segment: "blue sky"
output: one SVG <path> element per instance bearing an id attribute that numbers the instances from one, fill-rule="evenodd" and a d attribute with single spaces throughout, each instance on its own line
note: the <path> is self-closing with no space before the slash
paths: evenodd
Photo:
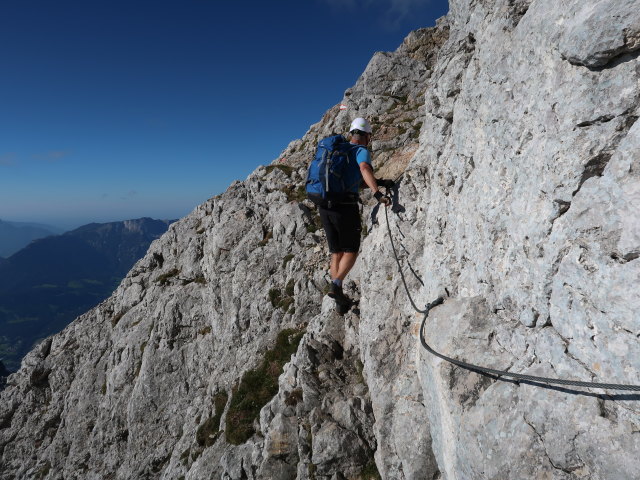
<path id="1" fill-rule="evenodd" d="M 259 165 L 271 163 L 292 139 L 301 137 L 353 85 L 375 51 L 395 49 L 410 30 L 432 25 L 449 10 L 447 0 L 308 0 L 304 1 L 122 0 L 22 0 L 0 3 L 0 203 L 0 219 L 44 223 L 69 228 L 94 221 L 101 222 L 143 217 L 179 218 L 210 197 L 222 192 L 234 179 L 243 179 Z M 325 74 L 327 61 L 334 65 L 330 75 Z"/>

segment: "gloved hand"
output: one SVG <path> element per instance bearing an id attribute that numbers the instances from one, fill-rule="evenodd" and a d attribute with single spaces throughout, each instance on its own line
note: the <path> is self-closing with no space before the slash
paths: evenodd
<path id="1" fill-rule="evenodd" d="M 389 196 L 388 195 L 384 195 L 379 191 L 377 191 L 374 195 L 374 197 L 378 202 L 383 204 L 387 206 L 391 204 L 391 200 Z"/>

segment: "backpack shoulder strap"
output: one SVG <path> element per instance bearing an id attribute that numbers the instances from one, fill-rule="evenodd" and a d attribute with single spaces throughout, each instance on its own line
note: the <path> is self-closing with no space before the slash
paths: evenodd
<path id="1" fill-rule="evenodd" d="M 356 162 L 357 162 L 357 156 L 358 152 L 362 149 L 366 149 L 366 146 L 357 144 L 348 143 L 348 146 L 346 147 L 346 151 L 350 159 Z"/>

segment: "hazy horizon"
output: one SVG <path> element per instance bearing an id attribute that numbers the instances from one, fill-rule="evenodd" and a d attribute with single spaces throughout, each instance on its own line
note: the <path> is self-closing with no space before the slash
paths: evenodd
<path id="1" fill-rule="evenodd" d="M 448 12 L 447 0 L 372 0 L 363 5 L 332 0 L 265 2 L 254 0 L 224 2 L 148 0 L 100 2 L 35 0 L 28 2 L 5 2 L 0 8 L 0 50 L 3 60 L 3 74 L 0 78 L 0 132 L 0 218 L 12 221 L 42 223 L 69 229 L 92 222 L 101 223 L 141 217 L 182 218 L 204 201 L 224 191 L 235 180 L 243 180 L 256 168 L 276 160 L 289 142 L 301 137 L 327 110 L 341 101 L 345 90 L 353 86 L 376 51 L 394 51 L 412 29 L 434 25 L 436 19 Z M 330 76 L 323 66 L 330 59 Z"/>
<path id="2" fill-rule="evenodd" d="M 137 220 L 143 218 L 150 218 L 154 220 L 169 221 L 177 221 L 184 217 L 164 217 L 145 215 L 133 217 L 121 218 L 91 219 L 87 220 L 70 221 L 66 223 L 54 223 L 50 221 L 26 221 L 10 219 L 5 217 L 0 218 L 0 221 L 15 224 L 24 224 L 31 225 L 31 224 L 50 229 L 57 230 L 57 234 L 59 234 L 74 230 L 80 227 L 94 223 L 102 224 L 107 223 L 121 222 L 131 220 Z"/>

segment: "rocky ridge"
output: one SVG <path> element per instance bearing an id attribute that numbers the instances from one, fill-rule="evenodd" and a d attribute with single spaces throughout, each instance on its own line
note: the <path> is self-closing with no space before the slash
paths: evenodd
<path id="1" fill-rule="evenodd" d="M 275 163 L 259 169 L 172 226 L 132 270 L 113 296 L 29 354 L 0 397 L 0 478 L 295 478 L 480 479 L 484 478 L 633 479 L 639 469 L 640 417 L 637 395 L 552 388 L 501 380 L 457 368 L 423 351 L 417 338 L 420 319 L 407 300 L 391 254 L 382 212 L 376 212 L 381 226 L 367 221 L 367 235 L 347 289 L 360 303 L 344 317 L 337 317 L 324 293 L 327 254 L 314 210 L 299 197 L 306 164 L 318 137 L 344 129 L 352 116 L 367 115 L 375 120 L 378 175 L 403 175 L 390 227 L 400 247 L 401 263 L 419 306 L 443 294 L 447 300 L 430 313 L 425 332 L 433 348 L 466 361 L 533 374 L 640 384 L 640 324 L 637 319 L 640 239 L 639 126 L 640 87 L 638 1 L 450 0 L 450 14 L 433 29 L 413 32 L 396 52 L 376 54 L 357 84 L 345 93 L 346 112 L 334 107 L 300 140 L 291 143 Z M 248 439 L 231 436 L 246 419 L 237 401 L 253 370 L 276 376 L 275 392 L 250 424 Z M 295 353 L 281 370 L 269 353 L 276 342 L 285 342 Z"/>

